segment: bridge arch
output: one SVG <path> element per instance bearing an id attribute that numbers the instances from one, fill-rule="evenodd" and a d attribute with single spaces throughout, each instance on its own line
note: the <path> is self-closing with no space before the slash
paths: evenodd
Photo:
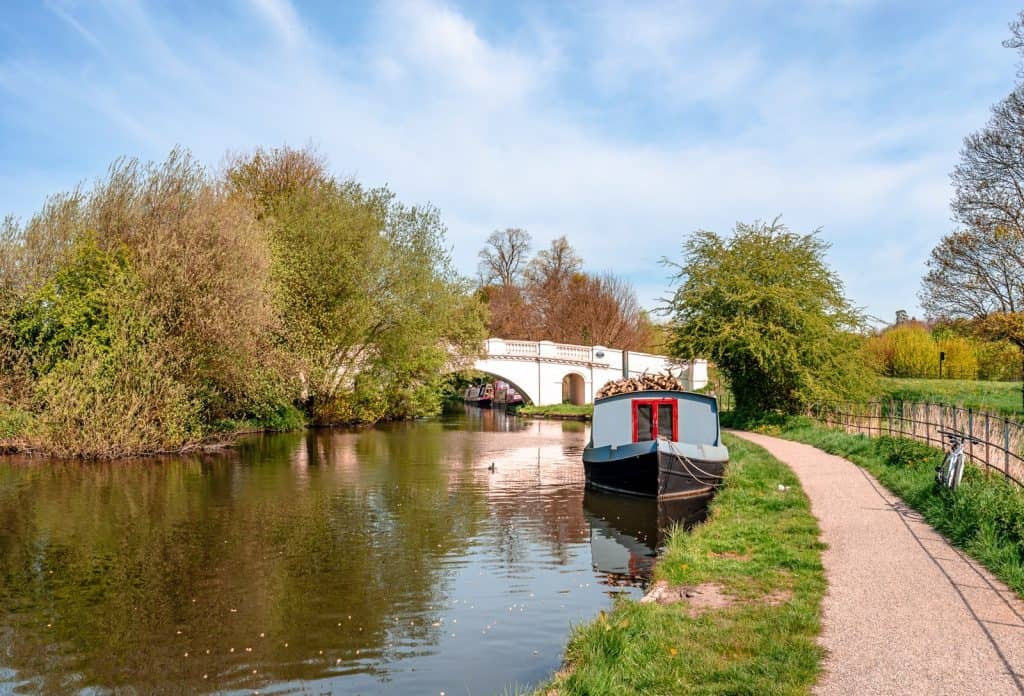
<path id="1" fill-rule="evenodd" d="M 474 368 L 473 371 L 482 373 L 494 379 L 503 381 L 515 389 L 518 394 L 523 395 L 525 403 L 536 404 L 537 402 L 530 396 L 528 391 L 513 380 L 506 376 L 492 371 Z"/>
<path id="2" fill-rule="evenodd" d="M 562 379 L 562 399 L 563 403 L 570 403 L 576 405 L 583 405 L 589 402 L 587 391 L 586 377 L 578 371 L 572 370 L 568 370 Z"/>

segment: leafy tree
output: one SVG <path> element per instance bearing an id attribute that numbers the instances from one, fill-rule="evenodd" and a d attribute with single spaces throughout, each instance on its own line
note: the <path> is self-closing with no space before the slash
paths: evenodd
<path id="1" fill-rule="evenodd" d="M 159 165 L 120 159 L 93 189 L 56 196 L 24 225 L 7 217 L 0 225 L 0 412 L 17 412 L 38 426 L 28 445 L 62 454 L 113 455 L 181 448 L 212 432 L 252 422 L 268 427 L 294 427 L 303 421 L 297 402 L 319 421 L 372 420 L 425 413 L 437 406 L 436 384 L 452 358 L 478 349 L 484 331 L 481 307 L 451 267 L 439 214 L 434 208 L 401 206 L 390 192 L 331 177 L 315 153 L 283 149 L 233 159 L 223 179 L 212 177 L 184 151 L 176 150 Z"/>
<path id="2" fill-rule="evenodd" d="M 706 358 L 718 365 L 731 385 L 740 412 L 749 415 L 772 411 L 794 413 L 813 400 L 868 395 L 871 380 L 859 360 L 857 349 L 864 317 L 844 298 L 842 283 L 823 260 L 827 245 L 816 234 L 795 234 L 777 220 L 770 223 L 737 224 L 731 237 L 724 238 L 711 231 L 697 231 L 685 241 L 683 263 L 664 261 L 676 270 L 679 285 L 667 307 L 671 315 L 669 351 L 680 359 Z"/>
<path id="3" fill-rule="evenodd" d="M 353 180 L 335 180 L 314 152 L 286 148 L 256 152 L 248 158 L 235 158 L 226 175 L 233 194 L 251 205 L 257 217 L 267 223 L 271 241 L 275 304 L 282 323 L 280 340 L 293 362 L 301 400 L 319 422 L 366 421 L 419 414 L 437 407 L 435 387 L 452 353 L 465 354 L 477 350 L 484 333 L 482 314 L 464 282 L 454 272 L 444 244 L 445 229 L 435 208 L 402 206 L 387 189 L 365 189 Z"/>

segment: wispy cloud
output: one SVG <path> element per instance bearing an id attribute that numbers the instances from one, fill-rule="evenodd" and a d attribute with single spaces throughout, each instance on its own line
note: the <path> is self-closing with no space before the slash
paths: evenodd
<path id="1" fill-rule="evenodd" d="M 286 45 L 292 46 L 298 43 L 303 37 L 304 32 L 301 21 L 294 7 L 286 0 L 249 0 L 256 11 L 261 14 L 269 26 Z"/>
<path id="2" fill-rule="evenodd" d="M 241 0 L 204 17 L 126 1 L 115 5 L 57 6 L 48 15 L 88 57 L 71 60 L 43 51 L 0 56 L 0 139 L 29 139 L 62 154 L 44 158 L 27 145 L 0 160 L 55 190 L 70 187 L 81 171 L 97 174 L 121 153 L 158 157 L 180 142 L 214 165 L 225 152 L 265 144 L 317 144 L 338 170 L 373 185 L 388 184 L 405 200 L 434 202 L 447 219 L 458 265 L 471 273 L 477 250 L 490 229 L 511 225 L 528 228 L 540 244 L 565 233 L 593 268 L 612 268 L 631 277 L 648 306 L 667 291 L 659 257 L 677 255 L 684 235 L 699 227 L 726 231 L 736 221 L 782 214 L 795 230 L 823 227 L 836 266 L 855 300 L 883 317 L 902 307 L 913 311 L 922 262 L 937 237 L 948 230 L 948 175 L 963 135 L 982 124 L 987 106 L 1010 88 L 1014 57 L 998 46 L 1014 10 L 948 8 L 947 15 L 881 40 L 874 34 L 891 26 L 885 4 L 808 5 L 786 17 L 773 7 L 688 5 L 508 6 L 501 16 L 430 0 L 386 3 L 353 17 L 332 4 L 318 10 L 282 0 Z M 39 204 L 37 188 L 20 188 L 16 177 L 0 194 L 0 207 L 26 215 Z"/>

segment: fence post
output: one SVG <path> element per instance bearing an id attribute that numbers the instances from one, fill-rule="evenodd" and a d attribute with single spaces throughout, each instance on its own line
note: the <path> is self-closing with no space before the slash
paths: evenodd
<path id="1" fill-rule="evenodd" d="M 969 453 L 969 457 L 971 461 L 974 461 L 973 424 L 973 409 L 968 407 L 968 434 L 972 439 L 969 443 L 970 448 Z"/>
<path id="2" fill-rule="evenodd" d="M 1009 479 L 1009 463 L 1010 441 L 1009 419 L 1004 418 L 1004 475 Z"/>
<path id="3" fill-rule="evenodd" d="M 991 437 L 990 428 L 990 414 L 987 410 L 985 413 L 985 459 L 986 473 L 988 473 L 991 467 L 990 460 Z"/>

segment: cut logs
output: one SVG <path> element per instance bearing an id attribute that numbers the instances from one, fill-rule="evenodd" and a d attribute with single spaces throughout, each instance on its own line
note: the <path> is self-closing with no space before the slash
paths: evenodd
<path id="1" fill-rule="evenodd" d="M 604 385 L 596 394 L 596 400 L 622 394 L 642 391 L 653 390 L 684 391 L 686 386 L 668 371 L 657 374 L 649 374 L 645 372 L 639 376 L 610 382 Z"/>

